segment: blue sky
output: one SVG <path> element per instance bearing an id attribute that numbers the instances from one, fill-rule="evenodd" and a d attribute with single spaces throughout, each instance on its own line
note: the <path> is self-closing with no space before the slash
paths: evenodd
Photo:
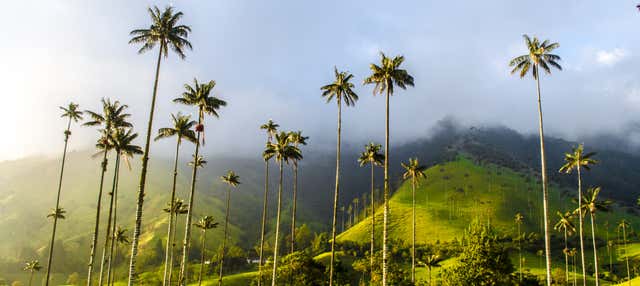
<path id="1" fill-rule="evenodd" d="M 638 50 L 640 46 L 640 14 L 632 1 L 514 1 L 508 0 L 458 1 L 215 1 L 13 1 L 4 3 L 5 16 L 0 21 L 6 36 L 0 48 L 0 84 L 3 94 L 0 116 L 10 140 L 0 140 L 0 160 L 14 159 L 35 154 L 57 154 L 62 147 L 62 131 L 65 126 L 57 108 L 71 100 L 80 104 L 82 109 L 97 110 L 102 97 L 117 99 L 129 105 L 139 133 L 143 135 L 152 85 L 155 53 L 137 54 L 137 48 L 127 44 L 129 30 L 149 26 L 146 7 L 171 5 L 185 14 L 183 22 L 194 29 L 189 38 L 194 47 L 183 61 L 172 55 L 162 65 L 154 130 L 169 124 L 169 112 L 193 110 L 170 103 L 195 76 L 201 81 L 214 79 L 217 83 L 216 93 L 230 104 L 220 112 L 221 117 L 206 122 L 208 153 L 257 153 L 263 146 L 264 136 L 257 126 L 271 117 L 287 130 L 301 130 L 311 137 L 311 147 L 321 149 L 333 148 L 335 139 L 336 105 L 324 103 L 318 88 L 332 80 L 334 66 L 354 73 L 360 100 L 355 107 L 344 109 L 344 139 L 348 145 L 384 139 L 384 100 L 371 95 L 371 87 L 359 84 L 368 74 L 368 64 L 379 60 L 378 51 L 406 57 L 406 69 L 415 77 L 416 87 L 398 93 L 392 100 L 392 142 L 396 144 L 427 135 L 438 120 L 450 115 L 465 124 L 500 124 L 525 132 L 536 132 L 535 82 L 511 76 L 507 64 L 510 58 L 525 53 L 521 34 L 526 33 L 559 42 L 564 70 L 542 78 L 543 102 L 547 131 L 569 139 L 600 132 L 618 132 L 638 141 L 640 131 L 626 129 L 640 118 L 640 76 Z M 71 149 L 87 149 L 95 139 L 95 130 L 75 127 Z M 153 144 L 155 151 L 169 148 L 170 142 Z"/>

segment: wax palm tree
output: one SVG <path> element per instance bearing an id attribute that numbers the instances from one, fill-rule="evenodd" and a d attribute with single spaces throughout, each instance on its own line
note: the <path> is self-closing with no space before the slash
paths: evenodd
<path id="1" fill-rule="evenodd" d="M 576 212 L 590 215 L 591 222 L 592 238 L 594 253 L 594 263 L 595 271 L 594 275 L 596 280 L 596 286 L 599 285 L 599 270 L 598 263 L 597 248 L 595 234 L 595 216 L 596 212 L 608 212 L 611 202 L 607 200 L 603 201 L 599 200 L 598 196 L 601 190 L 601 187 L 592 187 L 589 188 L 585 197 L 583 203 L 576 211 Z"/>
<path id="2" fill-rule="evenodd" d="M 388 226 L 388 220 L 389 206 L 388 202 L 389 190 L 389 168 L 388 164 L 389 160 L 389 106 L 390 98 L 394 92 L 394 85 L 406 90 L 407 86 L 414 86 L 414 79 L 406 70 L 399 68 L 404 61 L 404 56 L 397 56 L 392 59 L 387 57 L 384 53 L 380 53 L 381 57 L 381 65 L 370 64 L 371 75 L 364 80 L 364 84 L 374 84 L 373 94 L 386 94 L 385 131 L 385 149 L 384 172 L 384 188 L 383 199 L 384 203 L 383 212 L 383 238 L 382 285 L 386 286 L 387 282 L 388 246 L 387 248 Z"/>
<path id="3" fill-rule="evenodd" d="M 221 181 L 231 186 L 227 190 L 227 202 L 225 219 L 225 223 L 223 239 L 222 250 L 219 263 L 220 267 L 219 272 L 219 279 L 218 284 L 222 286 L 223 269 L 224 257 L 226 249 L 226 242 L 228 234 L 228 227 L 230 207 L 231 187 L 236 188 L 240 183 L 239 178 L 240 177 L 230 170 L 226 176 L 221 176 Z"/>
<path id="4" fill-rule="evenodd" d="M 167 203 L 168 207 L 163 209 L 165 212 L 169 213 L 169 212 L 173 213 L 173 224 L 177 226 L 178 220 L 178 216 L 182 214 L 186 214 L 188 211 L 188 207 L 183 200 L 176 198 L 172 204 L 171 202 Z M 170 247 L 169 268 L 168 278 L 165 284 L 170 286 L 172 281 L 173 275 L 172 277 L 174 265 L 174 255 L 176 243 L 175 244 L 176 228 L 173 228 L 172 232 L 168 238 L 170 241 L 171 249 Z M 170 206 L 173 205 L 173 208 Z"/>
<path id="5" fill-rule="evenodd" d="M 432 273 L 432 268 L 439 267 L 441 267 L 440 263 L 442 260 L 439 255 L 431 254 L 433 255 L 427 255 L 424 263 L 428 270 L 429 274 L 429 285 L 433 285 L 432 282 L 431 271 Z"/>
<path id="6" fill-rule="evenodd" d="M 415 202 L 415 193 L 416 181 L 422 178 L 426 178 L 425 172 L 426 166 L 420 164 L 417 158 L 410 158 L 408 165 L 403 162 L 401 164 L 405 171 L 403 174 L 403 180 L 411 179 L 412 191 L 412 273 L 411 277 L 412 283 L 415 283 L 415 245 L 416 235 L 415 231 L 416 227 Z"/>
<path id="7" fill-rule="evenodd" d="M 592 158 L 596 153 L 584 153 L 584 148 L 581 143 L 579 146 L 573 149 L 571 153 L 566 153 L 564 159 L 565 163 L 559 170 L 559 172 L 570 174 L 574 169 L 577 171 L 578 179 L 578 205 L 583 206 L 582 197 L 582 176 L 581 172 L 582 168 L 589 171 L 591 165 L 597 164 L 597 161 Z M 583 215 L 580 211 L 578 214 L 579 222 L 579 237 L 582 268 L 583 280 L 583 284 L 586 285 L 586 273 L 584 249 L 584 241 L 583 237 L 584 233 L 583 228 Z"/>
<path id="8" fill-rule="evenodd" d="M 66 210 L 63 209 L 65 208 L 58 208 L 56 209 L 51 209 L 49 213 L 48 215 L 47 213 L 47 218 L 62 219 L 66 219 Z"/>
<path id="9" fill-rule="evenodd" d="M 131 114 L 125 113 L 128 106 L 122 104 L 118 101 L 112 101 L 104 98 L 101 100 L 102 106 L 102 113 L 87 110 L 85 112 L 91 119 L 83 124 L 85 126 L 100 126 L 100 137 L 97 142 L 96 146 L 99 151 L 98 153 L 104 155 L 101 164 L 101 171 L 96 208 L 96 216 L 88 266 L 87 285 L 90 286 L 92 282 L 92 275 L 98 239 L 100 218 L 102 193 L 104 182 L 104 176 L 107 170 L 108 158 L 108 154 L 113 148 L 110 143 L 109 138 L 110 134 L 116 129 L 129 127 L 133 126 L 127 121 Z"/>
<path id="10" fill-rule="evenodd" d="M 288 134 L 284 132 L 275 135 L 275 141 L 271 143 L 267 143 L 262 157 L 266 160 L 274 157 L 278 163 L 279 167 L 279 178 L 278 197 L 276 221 L 276 226 L 274 248 L 272 278 L 272 286 L 277 285 L 277 275 L 278 253 L 279 239 L 280 219 L 282 200 L 283 174 L 283 164 L 286 160 L 287 163 L 292 160 L 301 160 L 303 157 L 299 149 L 290 144 L 290 138 Z"/>
<path id="11" fill-rule="evenodd" d="M 182 115 L 181 113 L 177 113 L 177 115 L 171 114 L 172 127 L 159 128 L 158 134 L 154 140 L 164 139 L 165 138 L 176 137 L 177 140 L 174 160 L 173 177 L 170 199 L 170 210 L 174 209 L 173 203 L 175 202 L 175 195 L 178 170 L 179 152 L 183 138 L 189 142 L 196 143 L 196 133 L 191 129 L 196 123 L 195 121 L 191 120 L 189 115 Z M 165 254 L 165 264 L 163 278 L 163 285 L 167 285 L 168 269 L 170 268 L 169 261 L 170 246 L 172 242 L 170 238 L 174 228 L 173 217 L 174 212 L 169 212 L 168 233 Z"/>
<path id="12" fill-rule="evenodd" d="M 519 264 L 518 262 L 519 268 L 519 278 L 521 282 L 522 280 L 522 250 L 521 243 L 522 237 L 521 230 L 521 226 L 524 220 L 524 216 L 519 212 L 514 216 L 514 222 L 517 226 L 517 230 L 518 234 L 517 235 L 518 240 L 519 260 Z"/>
<path id="13" fill-rule="evenodd" d="M 371 142 L 367 145 L 365 145 L 365 151 L 361 153 L 360 157 L 357 159 L 361 167 L 369 164 L 371 168 L 370 198 L 371 206 L 371 227 L 370 250 L 370 273 L 373 273 L 374 261 L 374 256 L 375 230 L 375 204 L 374 181 L 374 170 L 375 166 L 379 166 L 383 164 L 384 156 L 379 153 L 382 145 Z"/>
<path id="14" fill-rule="evenodd" d="M 139 235 L 140 235 L 143 203 L 144 199 L 149 151 L 155 107 L 159 75 L 160 67 L 162 56 L 168 57 L 170 49 L 174 51 L 180 58 L 185 59 L 184 49 L 192 49 L 192 45 L 187 38 L 192 29 L 188 26 L 178 24 L 183 15 L 183 12 L 175 12 L 171 6 L 166 7 L 162 12 L 157 6 L 147 9 L 153 23 L 147 29 L 136 29 L 130 32 L 131 38 L 129 44 L 143 44 L 138 51 L 139 54 L 152 50 L 156 45 L 159 46 L 151 102 L 144 149 L 136 210 L 136 219 L 132 243 L 132 251 L 128 282 L 129 286 L 133 285 L 137 276 L 135 272 L 135 264 L 137 256 Z"/>
<path id="15" fill-rule="evenodd" d="M 127 229 L 122 227 L 123 226 L 118 226 L 115 230 L 113 234 L 113 241 L 112 248 L 114 244 L 115 245 L 126 245 L 130 243 L 130 240 L 126 233 L 127 233 Z M 109 276 L 111 277 L 108 281 L 108 285 L 114 285 L 115 281 L 115 274 Z M 117 254 L 117 248 L 113 255 L 112 259 L 111 257 L 110 259 L 110 264 Z M 109 269 L 109 272 L 111 272 L 111 269 Z"/>
<path id="16" fill-rule="evenodd" d="M 291 253 L 293 253 L 295 249 L 295 239 L 296 217 L 297 197 L 298 175 L 298 160 L 294 159 L 293 158 L 292 163 L 294 180 L 293 189 L 292 215 L 291 232 Z M 306 137 L 302 135 L 302 131 L 295 132 L 289 132 L 289 139 L 292 145 L 297 148 L 301 145 L 307 145 L 306 140 L 310 137 Z"/>
<path id="17" fill-rule="evenodd" d="M 259 271 L 258 286 L 261 286 L 263 277 L 262 274 L 263 257 L 264 251 L 264 242 L 266 221 L 268 200 L 269 180 L 269 160 L 267 157 L 265 160 L 265 183 L 264 188 L 263 209 L 262 214 L 261 235 L 260 239 L 259 262 Z M 279 125 L 275 123 L 269 118 L 268 122 L 260 126 L 260 129 L 265 130 L 267 134 L 267 144 L 270 144 L 273 136 L 276 134 Z"/>
<path id="18" fill-rule="evenodd" d="M 65 164 L 66 160 L 66 156 L 69 138 L 71 134 L 71 130 L 70 130 L 72 121 L 76 122 L 82 119 L 82 111 L 78 110 L 78 105 L 72 102 L 66 107 L 58 107 L 63 110 L 61 117 L 68 118 L 67 127 L 64 132 L 64 147 L 59 178 L 56 198 L 56 202 L 55 209 L 58 209 L 60 205 L 60 198 L 62 186 L 62 182 L 64 171 Z M 52 232 L 49 250 L 45 284 L 49 286 L 49 280 L 53 255 L 53 250 L 57 227 L 57 217 L 54 216 L 53 223 Z"/>
<path id="19" fill-rule="evenodd" d="M 39 271 L 42 268 L 38 260 L 32 260 L 34 261 L 26 262 L 24 267 L 23 270 L 26 271 L 30 272 L 29 285 L 30 286 L 32 285 L 33 276 L 35 272 Z"/>
<path id="20" fill-rule="evenodd" d="M 142 150 L 139 146 L 132 144 L 139 134 L 133 133 L 131 129 L 126 130 L 123 128 L 119 128 L 114 131 L 110 137 L 110 144 L 115 149 L 117 158 L 116 161 L 116 168 L 114 174 L 114 186 L 111 195 L 110 213 L 113 208 L 113 221 L 109 220 L 107 224 L 111 224 L 112 228 L 111 233 L 116 234 L 117 216 L 117 206 L 119 189 L 118 187 L 120 175 L 120 159 L 124 160 L 129 170 L 131 170 L 130 161 L 128 161 L 136 155 L 142 154 Z M 111 276 L 112 258 L 116 241 L 110 241 L 110 247 L 108 259 L 107 280 L 107 284 L 109 284 L 111 280 Z M 109 229 L 107 229 L 107 236 L 105 240 L 105 247 L 108 240 L 114 236 L 109 237 Z"/>
<path id="21" fill-rule="evenodd" d="M 202 277 L 205 260 L 206 236 L 206 231 L 210 229 L 217 228 L 219 222 L 215 222 L 213 217 L 209 216 L 203 216 L 199 221 L 194 224 L 195 227 L 200 228 L 202 232 L 201 235 L 201 257 L 199 274 L 198 279 L 198 285 L 202 285 Z"/>
<path id="22" fill-rule="evenodd" d="M 532 40 L 528 35 L 523 35 L 528 53 L 517 57 L 510 61 L 509 66 L 513 68 L 511 72 L 513 74 L 519 71 L 519 77 L 524 78 L 530 70 L 537 86 L 538 106 L 539 135 L 540 139 L 541 171 L 543 195 L 543 212 L 545 240 L 546 268 L 546 279 L 549 286 L 552 284 L 551 273 L 550 233 L 549 227 L 548 208 L 548 197 L 545 153 L 544 142 L 544 134 L 540 87 L 540 80 L 539 73 L 540 69 L 544 70 L 547 74 L 551 74 L 551 66 L 561 70 L 561 66 L 556 62 L 560 61 L 560 57 L 550 52 L 559 47 L 559 43 L 552 43 L 548 40 L 541 42 L 535 36 Z"/>
<path id="23" fill-rule="evenodd" d="M 196 145 L 194 153 L 194 158 L 199 158 L 200 138 L 204 142 L 204 119 L 205 113 L 219 118 L 218 111 L 222 106 L 226 106 L 226 102 L 210 94 L 215 86 L 215 81 L 210 81 L 206 83 L 199 83 L 195 78 L 193 86 L 186 84 L 184 86 L 185 90 L 181 97 L 173 100 L 176 103 L 192 106 L 198 108 L 198 122 L 196 126 Z M 187 257 L 189 252 L 191 231 L 191 224 L 196 185 L 197 171 L 197 165 L 193 165 L 190 193 L 188 202 L 189 208 L 186 220 L 185 233 L 183 245 L 183 253 L 179 277 L 180 285 L 185 284 L 187 267 Z"/>
<path id="24" fill-rule="evenodd" d="M 562 213 L 557 210 L 557 214 L 559 218 L 558 222 L 554 226 L 555 230 L 563 232 L 564 236 L 564 246 L 565 263 L 566 283 L 569 284 L 568 255 L 568 245 L 567 243 L 568 239 L 568 235 L 573 234 L 576 230 L 574 225 L 572 221 L 573 217 L 571 212 Z"/>
<path id="25" fill-rule="evenodd" d="M 626 232 L 630 225 L 625 219 L 623 219 L 619 222 L 618 227 L 618 231 L 622 229 L 623 235 L 623 243 L 625 251 L 626 270 L 627 272 L 627 280 L 629 284 L 629 286 L 631 286 L 630 276 L 629 259 L 628 253 L 627 246 Z"/>
<path id="26" fill-rule="evenodd" d="M 341 112 L 342 100 L 348 106 L 353 106 L 358 99 L 357 94 L 353 91 L 354 85 L 350 80 L 353 78 L 353 75 L 347 72 L 340 72 L 334 67 L 335 80 L 331 83 L 321 87 L 322 93 L 322 97 L 326 99 L 328 104 L 334 97 L 336 99 L 338 110 L 337 139 L 337 146 L 335 186 L 334 197 L 332 226 L 331 255 L 329 281 L 329 286 L 333 286 L 333 279 L 335 255 L 336 226 L 337 218 L 337 211 L 339 195 L 340 158 L 341 144 Z"/>

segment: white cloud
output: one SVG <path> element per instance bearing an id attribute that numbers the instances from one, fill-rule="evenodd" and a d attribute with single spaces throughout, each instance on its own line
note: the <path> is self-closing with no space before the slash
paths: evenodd
<path id="1" fill-rule="evenodd" d="M 600 50 L 596 52 L 596 61 L 600 64 L 604 65 L 611 66 L 617 63 L 627 56 L 629 54 L 626 50 L 618 48 L 616 48 L 610 51 L 603 50 Z"/>

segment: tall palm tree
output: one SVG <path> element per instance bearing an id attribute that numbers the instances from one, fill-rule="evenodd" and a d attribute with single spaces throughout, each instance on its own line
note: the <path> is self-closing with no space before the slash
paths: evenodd
<path id="1" fill-rule="evenodd" d="M 578 175 L 578 206 L 582 206 L 582 178 L 581 169 L 590 170 L 591 165 L 597 164 L 597 160 L 591 159 L 596 153 L 588 153 L 584 154 L 584 148 L 581 143 L 579 146 L 573 149 L 572 153 L 567 153 L 564 158 L 565 164 L 558 171 L 569 174 L 575 169 Z M 583 216 L 582 212 L 578 212 L 579 222 L 579 236 L 581 257 L 583 280 L 583 284 L 586 285 L 586 273 L 584 247 L 584 241 L 583 237 L 584 233 L 583 228 Z"/>
<path id="2" fill-rule="evenodd" d="M 294 181 L 293 188 L 292 216 L 291 231 L 291 253 L 295 252 L 295 238 L 297 202 L 297 197 L 298 175 L 298 160 L 294 159 L 292 161 Z M 292 145 L 297 148 L 301 145 L 307 145 L 306 140 L 310 137 L 306 137 L 302 135 L 302 131 L 295 132 L 289 132 L 289 139 Z"/>
<path id="3" fill-rule="evenodd" d="M 339 196 L 340 155 L 341 147 L 341 112 L 342 100 L 348 106 L 353 106 L 358 99 L 357 94 L 353 91 L 354 85 L 350 80 L 353 78 L 353 75 L 347 72 L 340 72 L 334 67 L 335 80 L 331 83 L 321 87 L 323 97 L 329 102 L 334 98 L 336 99 L 338 110 L 337 139 L 336 171 L 333 210 L 332 229 L 331 252 L 329 286 L 333 286 L 335 253 L 336 228 L 337 216 L 337 211 Z"/>
<path id="4" fill-rule="evenodd" d="M 218 98 L 211 95 L 212 90 L 215 86 L 215 81 L 210 81 L 206 83 L 200 83 L 194 78 L 194 85 L 184 84 L 185 91 L 181 97 L 173 100 L 176 103 L 192 106 L 198 108 L 198 123 L 196 126 L 196 144 L 194 154 L 194 158 L 199 158 L 199 152 L 201 135 L 204 143 L 204 117 L 206 113 L 215 117 L 219 117 L 218 110 L 221 106 L 226 106 L 226 102 Z M 193 206 L 196 186 L 197 170 L 197 165 L 193 164 L 190 194 L 189 196 L 188 211 L 186 220 L 185 233 L 183 245 L 183 253 L 179 277 L 179 284 L 186 283 L 186 279 L 187 263 L 187 257 L 189 253 Z"/>
<path id="5" fill-rule="evenodd" d="M 259 271 L 258 286 L 261 286 L 263 277 L 262 274 L 263 257 L 264 249 L 264 242 L 266 221 L 268 200 L 269 180 L 269 160 L 267 157 L 265 160 L 265 183 L 264 188 L 263 209 L 262 214 L 261 235 L 260 240 L 259 261 L 259 265 L 258 269 Z M 260 126 L 260 129 L 265 130 L 267 134 L 267 144 L 270 144 L 273 137 L 276 133 L 279 125 L 275 123 L 269 118 L 268 122 Z"/>
<path id="6" fill-rule="evenodd" d="M 70 130 L 72 121 L 76 122 L 82 119 L 82 111 L 78 110 L 78 105 L 72 102 L 70 102 L 67 107 L 58 107 L 63 110 L 61 117 L 68 118 L 67 127 L 64 132 L 64 146 L 60 172 L 57 191 L 55 209 L 58 209 L 60 206 L 60 199 L 64 169 L 65 165 L 67 149 L 68 145 L 68 141 L 71 134 L 71 130 Z M 54 217 L 53 222 L 52 234 L 50 244 L 49 250 L 45 284 L 49 286 L 49 280 L 53 255 L 53 249 L 57 226 L 57 217 Z"/>
<path id="7" fill-rule="evenodd" d="M 195 121 L 191 120 L 189 115 L 182 115 L 181 113 L 177 113 L 177 115 L 171 114 L 172 126 L 158 129 L 158 134 L 154 140 L 173 137 L 175 136 L 177 140 L 174 160 L 173 177 L 169 209 L 174 210 L 175 195 L 178 170 L 179 152 L 182 141 L 184 139 L 195 144 L 196 140 L 196 133 L 191 129 L 196 123 Z M 170 248 L 172 243 L 170 238 L 174 228 L 173 217 L 174 212 L 170 210 L 169 214 L 168 233 L 165 254 L 165 262 L 163 278 L 163 286 L 167 286 L 168 269 L 170 268 L 169 264 Z"/>
<path id="8" fill-rule="evenodd" d="M 630 224 L 624 219 L 623 219 L 619 222 L 618 227 L 618 231 L 621 229 L 623 233 L 623 243 L 625 251 L 626 268 L 627 274 L 627 280 L 629 284 L 629 286 L 631 286 L 630 275 L 629 261 L 628 254 L 627 246 L 626 233 L 627 228 L 629 228 Z"/>
<path id="9" fill-rule="evenodd" d="M 182 214 L 186 214 L 188 212 L 188 208 L 183 200 L 176 198 L 172 204 L 171 202 L 167 203 L 169 207 L 163 209 L 165 212 L 169 213 L 169 212 L 173 213 L 173 223 L 177 228 L 178 220 L 178 216 Z M 171 247 L 170 250 L 169 262 L 168 266 L 169 270 L 167 282 L 167 285 L 171 286 L 174 263 L 174 255 L 176 243 L 175 244 L 176 238 L 176 228 L 174 228 L 171 233 L 169 238 Z M 171 205 L 174 208 L 170 208 Z"/>
<path id="10" fill-rule="evenodd" d="M 519 212 L 514 216 L 514 221 L 517 226 L 517 230 L 518 234 L 517 235 L 518 239 L 519 259 L 519 264 L 518 262 L 519 268 L 519 278 L 521 282 L 522 280 L 522 252 L 521 241 L 522 237 L 521 232 L 521 226 L 524 220 L 524 216 Z"/>
<path id="11" fill-rule="evenodd" d="M 230 186 L 227 190 L 227 200 L 225 220 L 224 233 L 223 238 L 222 251 L 219 263 L 220 267 L 219 272 L 219 277 L 218 284 L 222 286 L 223 269 L 224 257 L 226 249 L 226 244 L 228 233 L 228 227 L 230 207 L 231 187 L 236 188 L 240 183 L 239 178 L 240 177 L 230 170 L 226 176 L 221 176 L 220 178 L 222 181 Z"/>
<path id="12" fill-rule="evenodd" d="M 568 258 L 568 245 L 567 243 L 568 239 L 568 235 L 570 235 L 576 231 L 575 227 L 572 221 L 573 217 L 571 212 L 562 213 L 557 210 L 557 214 L 559 218 L 558 222 L 554 226 L 554 230 L 560 231 L 564 233 L 564 237 L 565 247 L 564 246 L 565 264 L 566 282 L 568 285 L 569 281 Z"/>
<path id="13" fill-rule="evenodd" d="M 32 260 L 34 261 L 26 262 L 24 267 L 23 270 L 26 271 L 30 272 L 29 285 L 30 286 L 32 285 L 33 276 L 35 272 L 39 271 L 42 268 L 38 260 Z"/>
<path id="14" fill-rule="evenodd" d="M 403 162 L 401 164 L 405 171 L 403 174 L 403 180 L 411 179 L 412 189 L 412 273 L 411 277 L 412 283 L 415 283 L 415 245 L 416 235 L 415 231 L 416 227 L 415 202 L 415 191 L 416 183 L 417 179 L 424 178 L 426 177 L 425 173 L 426 166 L 420 164 L 417 158 L 410 158 L 408 165 Z"/>
<path id="15" fill-rule="evenodd" d="M 103 154 L 103 158 L 101 162 L 101 171 L 96 208 L 96 217 L 94 225 L 94 229 L 88 266 L 87 285 L 90 286 L 92 282 L 92 275 L 98 239 L 100 218 L 101 204 L 102 194 L 104 182 L 104 178 L 107 168 L 108 160 L 107 156 L 112 147 L 109 143 L 108 136 L 114 129 L 133 126 L 127 120 L 130 114 L 124 113 L 128 105 L 121 105 L 119 101 L 112 102 L 108 99 L 101 99 L 102 107 L 102 113 L 90 111 L 85 111 L 91 119 L 83 124 L 85 126 L 101 126 L 100 132 L 100 137 L 96 145 L 99 151 Z"/>
<path id="16" fill-rule="evenodd" d="M 128 285 L 131 286 L 135 283 L 136 276 L 135 269 L 135 265 L 138 249 L 138 242 L 141 228 L 142 218 L 142 212 L 145 190 L 149 151 L 155 107 L 160 66 L 162 56 L 168 57 L 169 49 L 173 50 L 180 58 L 185 59 L 184 49 L 192 49 L 192 45 L 187 38 L 192 29 L 188 26 L 178 24 L 183 15 L 183 12 L 175 12 L 171 6 L 166 7 L 162 12 L 156 5 L 154 8 L 148 8 L 148 12 L 153 23 L 147 29 L 136 29 L 130 32 L 131 38 L 129 44 L 142 44 L 142 46 L 138 51 L 140 54 L 151 50 L 157 45 L 159 46 L 155 74 L 149 117 L 147 126 L 145 143 L 137 201 L 135 226 L 133 234 L 132 247 L 132 252 L 129 272 Z"/>
<path id="17" fill-rule="evenodd" d="M 130 161 L 129 161 L 133 156 L 142 154 L 142 150 L 139 146 L 132 144 L 139 134 L 132 132 L 131 128 L 125 131 L 122 127 L 114 131 L 111 137 L 111 141 L 110 145 L 115 149 L 117 156 L 122 158 L 125 162 L 129 170 L 131 170 Z M 119 189 L 118 187 L 120 175 L 119 160 L 121 158 L 117 158 L 116 161 L 115 182 L 113 190 L 111 195 L 113 204 L 113 215 L 112 228 L 111 233 L 114 235 L 110 238 L 114 238 L 117 230 L 117 206 Z M 111 274 L 112 260 L 115 245 L 118 241 L 112 240 L 110 246 L 108 259 L 107 282 L 109 284 L 111 280 Z M 107 230 L 107 236 L 106 241 L 109 241 L 109 230 Z M 108 224 L 112 222 L 109 220 Z"/>
<path id="18" fill-rule="evenodd" d="M 383 238 L 382 285 L 387 286 L 388 254 L 387 240 L 388 234 L 388 220 L 389 206 L 388 202 L 389 190 L 389 176 L 388 172 L 389 168 L 388 161 L 389 163 L 389 109 L 390 97 L 394 94 L 394 85 L 406 90 L 407 86 L 414 86 L 414 78 L 405 70 L 399 68 L 404 61 L 404 56 L 397 56 L 393 58 L 388 58 L 385 54 L 381 52 L 381 61 L 380 65 L 370 64 L 371 75 L 364 80 L 364 84 L 374 84 L 373 95 L 386 93 L 385 132 L 385 149 L 384 172 L 384 189 L 383 198 L 384 202 L 383 213 Z"/>
<path id="19" fill-rule="evenodd" d="M 128 229 L 121 227 L 123 226 L 118 226 L 113 233 L 113 244 L 111 245 L 126 245 L 130 243 L 130 240 L 126 233 Z M 114 286 L 115 282 L 115 275 L 114 273 L 108 281 L 108 285 Z M 110 264 L 113 258 L 114 260 L 117 253 L 117 248 L 114 253 L 112 258 L 110 258 Z M 109 273 L 111 270 L 110 268 Z"/>
<path id="20" fill-rule="evenodd" d="M 545 151 L 544 144 L 544 136 L 543 121 L 541 101 L 540 84 L 539 69 L 544 70 L 547 74 L 551 74 L 551 66 L 561 70 L 561 66 L 556 62 L 560 61 L 560 57 L 550 52 L 559 47 L 559 43 L 552 43 L 548 40 L 541 42 L 535 36 L 532 40 L 528 35 L 523 35 L 528 52 L 528 54 L 522 55 L 515 58 L 510 61 L 509 66 L 513 68 L 511 72 L 513 74 L 519 71 L 520 78 L 524 78 L 530 69 L 533 77 L 536 82 L 538 101 L 538 113 L 540 146 L 541 168 L 543 199 L 543 213 L 545 240 L 546 268 L 546 278 L 548 286 L 552 285 L 551 270 L 550 235 L 548 213 L 548 198 Z"/>
<path id="21" fill-rule="evenodd" d="M 280 219 L 282 200 L 283 174 L 283 164 L 286 160 L 287 163 L 292 160 L 301 160 L 303 157 L 299 149 L 290 144 L 288 133 L 281 132 L 275 135 L 275 142 L 267 143 L 262 157 L 266 160 L 274 157 L 278 163 L 279 167 L 279 175 L 278 198 L 276 220 L 276 226 L 274 248 L 272 278 L 272 286 L 276 286 L 277 275 L 278 253 L 279 239 Z"/>
<path id="22" fill-rule="evenodd" d="M 432 268 L 441 266 L 440 263 L 442 260 L 439 255 L 431 254 L 433 255 L 428 255 L 425 260 L 425 266 L 427 267 L 429 274 L 429 285 L 433 285 L 432 282 L 432 278 L 431 271 L 432 273 Z"/>
<path id="23" fill-rule="evenodd" d="M 206 231 L 217 227 L 219 223 L 214 222 L 214 218 L 210 216 L 203 216 L 199 221 L 194 224 L 194 226 L 202 230 L 201 237 L 201 257 L 199 274 L 198 279 L 198 285 L 202 285 L 202 277 L 205 260 L 206 236 Z"/>
<path id="24" fill-rule="evenodd" d="M 586 214 L 587 212 L 590 216 L 591 222 L 592 237 L 594 256 L 594 264 L 595 270 L 594 274 L 596 281 L 596 286 L 599 285 L 599 272 L 596 240 L 595 235 L 595 215 L 597 211 L 605 212 L 609 212 L 609 206 L 611 202 L 607 200 L 603 201 L 599 200 L 598 196 L 601 189 L 600 187 L 592 187 L 588 189 L 588 190 L 585 198 L 582 205 L 580 205 L 576 212 Z"/>
<path id="25" fill-rule="evenodd" d="M 358 161 L 361 167 L 366 166 L 364 165 L 369 164 L 371 168 L 370 200 L 371 214 L 371 226 L 370 249 L 370 273 L 373 273 L 374 261 L 375 228 L 375 209 L 374 176 L 374 170 L 375 166 L 379 166 L 383 164 L 384 156 L 379 153 L 382 145 L 371 142 L 367 145 L 365 145 L 365 151 L 361 153 L 360 158 L 359 156 Z"/>

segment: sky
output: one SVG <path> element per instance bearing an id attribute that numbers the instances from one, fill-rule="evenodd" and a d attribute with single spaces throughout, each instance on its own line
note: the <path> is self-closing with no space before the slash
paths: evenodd
<path id="1" fill-rule="evenodd" d="M 384 138 L 384 97 L 372 96 L 372 87 L 360 84 L 369 73 L 369 64 L 379 62 L 379 52 L 405 56 L 404 68 L 415 77 L 415 88 L 397 90 L 391 101 L 391 140 L 394 145 L 427 135 L 440 119 L 450 117 L 468 125 L 503 125 L 525 133 L 537 132 L 535 83 L 531 78 L 521 79 L 510 74 L 508 60 L 525 52 L 522 33 L 561 43 L 556 53 L 562 57 L 563 70 L 541 78 L 545 127 L 549 133 L 571 139 L 595 133 L 615 133 L 640 142 L 640 81 L 640 14 L 633 1 L 564 0 L 519 1 L 505 0 L 467 1 L 305 1 L 287 0 L 265 1 L 181 1 L 86 1 L 74 0 L 30 1 L 4 1 L 0 22 L 5 36 L 0 49 L 0 118 L 5 136 L 0 142 L 0 161 L 36 155 L 57 155 L 62 151 L 65 123 L 58 107 L 72 101 L 80 104 L 81 109 L 100 110 L 100 98 L 110 98 L 128 105 L 136 131 L 144 137 L 152 89 L 156 51 L 138 55 L 138 47 L 128 44 L 130 30 L 150 26 L 147 7 L 170 5 L 185 14 L 181 23 L 191 26 L 190 40 L 194 47 L 183 61 L 174 54 L 162 61 L 154 130 L 168 125 L 171 112 L 195 113 L 192 108 L 173 104 L 170 100 L 181 95 L 185 82 L 216 80 L 215 95 L 227 101 L 229 106 L 220 109 L 220 119 L 208 118 L 206 124 L 207 152 L 221 154 L 260 154 L 266 135 L 257 127 L 271 118 L 285 130 L 301 130 L 309 137 L 310 148 L 334 149 L 337 112 L 336 103 L 325 104 L 319 88 L 333 80 L 333 67 L 353 73 L 359 100 L 354 107 L 343 108 L 343 139 L 346 145 L 362 144 L 370 140 L 381 142 Z M 90 149 L 97 137 L 96 130 L 73 124 L 70 150 Z M 167 154 L 174 142 L 153 143 L 153 151 Z"/>

